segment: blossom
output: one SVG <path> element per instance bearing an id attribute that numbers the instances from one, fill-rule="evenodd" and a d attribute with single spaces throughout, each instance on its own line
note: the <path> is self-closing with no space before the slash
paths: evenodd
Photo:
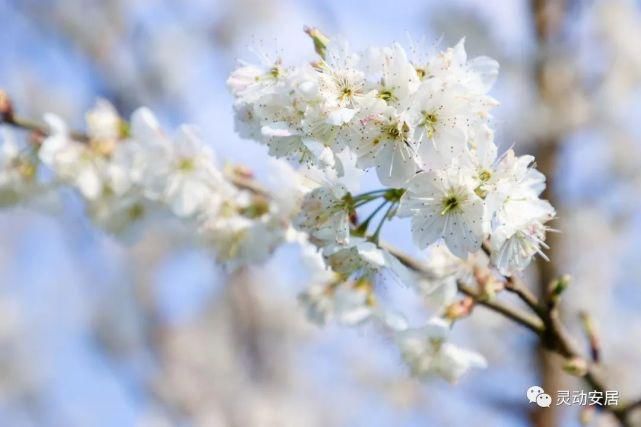
<path id="1" fill-rule="evenodd" d="M 360 65 L 361 59 L 359 54 L 351 52 L 347 43 L 331 42 L 327 49 L 325 58 L 317 68 L 318 88 L 319 94 L 323 99 L 325 107 L 339 114 L 351 114 L 351 116 L 358 111 L 360 105 L 365 97 L 374 95 L 366 87 L 366 76 Z"/>
<path id="2" fill-rule="evenodd" d="M 413 136 L 420 144 L 418 151 L 424 165 L 434 161 L 432 151 L 437 151 L 441 156 L 445 156 L 444 163 L 448 163 L 454 156 L 460 156 L 466 146 L 467 136 L 466 131 L 474 114 L 470 107 L 464 91 L 459 87 L 448 86 L 436 79 L 429 79 L 422 83 L 407 110 L 411 121 L 414 125 L 415 135 Z"/>
<path id="3" fill-rule="evenodd" d="M 379 180 L 385 185 L 394 187 L 403 185 L 417 171 L 416 147 L 412 139 L 413 130 L 406 116 L 397 112 L 395 108 L 388 106 L 381 99 L 372 99 L 363 105 L 358 115 L 352 123 L 353 132 L 358 135 L 357 140 L 351 144 L 358 157 L 357 166 L 365 169 L 375 167 Z"/>
<path id="4" fill-rule="evenodd" d="M 324 253 L 327 264 L 332 268 L 332 270 L 347 277 L 351 276 L 358 277 L 371 277 L 388 266 L 386 252 L 380 249 L 375 244 L 362 239 L 356 238 L 351 240 L 349 244 L 345 245 L 329 245 L 324 248 Z"/>
<path id="5" fill-rule="evenodd" d="M 244 102 L 254 101 L 277 90 L 277 86 L 282 83 L 288 71 L 282 66 L 282 62 L 278 60 L 271 61 L 264 57 L 260 65 L 255 65 L 241 62 L 242 66 L 233 71 L 227 80 L 227 84 L 233 94 L 242 98 Z"/>
<path id="6" fill-rule="evenodd" d="M 396 342 L 400 350 L 403 359 L 408 365 L 412 374 L 422 378 L 429 378 L 435 376 L 441 377 L 449 382 L 454 383 L 471 368 L 485 368 L 487 364 L 483 356 L 475 352 L 460 348 L 448 342 L 449 324 L 441 318 L 431 318 L 426 325 L 420 328 L 401 330 L 396 333 Z"/>
<path id="7" fill-rule="evenodd" d="M 269 216 L 264 216 L 254 219 L 239 215 L 227 216 L 215 216 L 203 222 L 200 229 L 203 241 L 213 249 L 218 261 L 233 268 L 247 264 L 263 262 L 283 240 L 284 232 L 281 227 L 271 222 Z"/>
<path id="8" fill-rule="evenodd" d="M 87 132 L 91 139 L 95 141 L 110 142 L 115 142 L 121 136 L 123 126 L 122 121 L 113 105 L 104 99 L 99 99 L 94 107 L 86 113 L 85 118 L 87 125 Z"/>
<path id="9" fill-rule="evenodd" d="M 0 206 L 5 206 L 12 205 L 41 192 L 43 190 L 37 180 L 37 171 L 38 165 L 37 158 L 32 150 L 20 147 L 11 134 L 7 131 L 3 131 L 2 136 L 2 144 L 0 147 Z"/>
<path id="10" fill-rule="evenodd" d="M 299 300 L 306 308 L 307 317 L 313 322 L 322 325 L 331 319 L 335 319 L 338 323 L 349 326 L 361 323 L 368 319 L 374 312 L 374 302 L 371 283 L 364 279 L 353 282 L 335 282 L 325 286 L 321 285 L 314 285 L 299 296 Z"/>
<path id="11" fill-rule="evenodd" d="M 350 295 L 349 290 L 337 292 L 338 287 L 347 287 L 342 283 L 342 277 L 327 266 L 323 257 L 319 250 L 310 243 L 306 233 L 292 231 L 286 239 L 296 243 L 301 247 L 301 261 L 308 274 L 310 285 L 307 290 L 299 294 L 299 300 L 305 309 L 306 315 L 310 321 L 319 325 L 324 325 L 331 319 L 335 317 L 347 324 L 361 321 L 368 317 L 370 312 L 365 303 L 367 298 L 362 298 L 363 294 Z M 340 302 L 344 295 L 352 304 Z"/>
<path id="12" fill-rule="evenodd" d="M 494 173 L 486 185 L 494 187 L 487 198 L 489 209 L 492 214 L 492 231 L 490 239 L 492 251 L 492 261 L 502 274 L 512 274 L 525 268 L 533 256 L 538 253 L 545 257 L 541 248 L 547 248 L 544 242 L 545 234 L 548 229 L 544 224 L 554 218 L 556 212 L 549 202 L 538 198 L 545 186 L 545 177 L 538 171 L 532 167 L 533 157 L 529 156 L 516 157 L 510 149 L 503 157 L 496 166 Z"/>
<path id="13" fill-rule="evenodd" d="M 297 227 L 308 232 L 317 239 L 342 243 L 346 243 L 349 238 L 349 217 L 352 207 L 351 198 L 344 186 L 337 184 L 330 186 L 322 186 L 315 189 L 304 196 L 301 207 L 300 213 L 294 222 Z"/>
<path id="14" fill-rule="evenodd" d="M 499 67 L 498 62 L 488 57 L 483 56 L 474 58 L 468 61 L 467 54 L 465 50 L 465 40 L 461 39 L 455 46 L 444 51 L 430 58 L 425 66 L 425 70 L 427 78 L 437 78 L 452 84 L 461 85 L 473 92 L 479 94 L 485 94 L 491 89 L 498 75 Z"/>
<path id="15" fill-rule="evenodd" d="M 495 225 L 490 239 L 492 251 L 492 262 L 502 274 L 508 275 L 524 269 L 529 263 L 532 257 L 537 253 L 546 258 L 541 248 L 547 248 L 544 242 L 546 231 L 550 230 L 544 224 L 555 217 L 555 210 L 547 201 L 538 199 L 509 199 L 497 214 L 494 221 Z"/>
<path id="16" fill-rule="evenodd" d="M 432 171 L 420 173 L 409 181 L 407 191 L 402 197 L 398 216 L 410 216 L 412 220 L 412 231 L 414 240 L 419 247 L 423 248 L 442 239 L 452 253 L 459 257 L 465 258 L 469 252 L 473 252 L 479 249 L 484 237 L 487 220 L 485 214 L 483 201 L 475 192 L 470 176 L 466 175 L 467 169 L 452 166 L 445 170 Z"/>
<path id="17" fill-rule="evenodd" d="M 118 237 L 125 242 L 134 242 L 143 230 L 143 225 L 148 223 L 149 218 L 159 211 L 159 207 L 152 202 L 140 197 L 137 193 L 132 192 L 120 195 L 112 193 L 106 193 L 94 201 L 88 203 L 87 210 L 89 217 L 100 227 L 104 230 Z"/>
<path id="18" fill-rule="evenodd" d="M 90 147 L 72 140 L 68 134 L 66 124 L 57 116 L 46 114 L 45 119 L 51 130 L 51 134 L 42 143 L 38 153 L 41 161 L 56 173 L 59 178 L 77 188 L 85 198 L 92 199 L 98 198 L 102 190 L 103 179 L 102 172 L 104 168 L 105 159 L 103 153 L 94 150 Z"/>
<path id="19" fill-rule="evenodd" d="M 402 46 L 395 42 L 391 47 L 374 47 L 367 50 L 363 59 L 363 68 L 367 77 L 368 82 L 368 86 L 376 90 L 377 97 L 383 100 L 388 104 L 403 108 L 411 101 L 411 97 L 416 90 L 419 83 L 419 77 L 414 67 L 409 61 L 406 53 Z"/>
<path id="20" fill-rule="evenodd" d="M 312 285 L 304 292 L 299 295 L 299 300 L 304 307 L 309 320 L 319 325 L 325 325 L 329 320 L 334 320 L 343 325 L 352 326 L 369 321 L 375 321 L 388 328 L 395 330 L 406 328 L 407 323 L 404 317 L 400 314 L 382 307 L 376 298 L 374 283 L 371 276 L 363 275 L 352 275 L 347 273 L 351 268 L 337 272 L 327 266 L 319 251 L 311 246 L 306 239 L 299 239 L 302 247 L 303 262 L 310 271 L 310 281 Z M 367 252 L 368 248 L 363 250 L 363 257 L 370 257 L 377 258 L 375 254 Z M 373 263 L 384 262 L 381 258 Z M 341 257 L 347 253 L 339 252 Z"/>
<path id="21" fill-rule="evenodd" d="M 158 199 L 168 204 L 175 214 L 181 217 L 191 217 L 206 207 L 208 208 L 220 197 L 216 197 L 226 188 L 220 172 L 215 168 L 215 158 L 212 150 L 203 144 L 192 127 L 182 126 L 174 140 L 165 146 L 164 152 L 159 150 L 149 167 L 143 183 L 147 195 L 153 199 Z"/>

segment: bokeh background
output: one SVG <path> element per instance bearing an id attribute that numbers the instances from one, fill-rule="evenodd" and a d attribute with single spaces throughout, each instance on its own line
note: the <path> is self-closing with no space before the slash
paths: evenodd
<path id="1" fill-rule="evenodd" d="M 76 127 L 82 127 L 84 113 L 100 96 L 112 102 L 125 117 L 141 104 L 151 107 L 168 127 L 187 122 L 197 124 L 220 158 L 250 166 L 261 179 L 269 179 L 266 150 L 234 135 L 231 99 L 224 82 L 239 59 L 256 61 L 256 51 L 298 62 L 312 58 L 311 44 L 301 30 L 307 24 L 349 40 L 356 48 L 425 38 L 427 46 L 446 48 L 465 36 L 469 56 L 490 55 L 501 63 L 501 73 L 492 94 L 501 102 L 494 119 L 499 147 L 537 155 L 539 168 L 549 175 L 549 197 L 560 213 L 554 227 L 561 231 L 550 238 L 552 262 L 537 262 L 528 273 L 528 282 L 536 292 L 560 273 L 570 273 L 574 279 L 563 303 L 564 317 L 584 347 L 577 313 L 587 309 L 598 327 L 608 387 L 627 399 L 641 398 L 641 126 L 641 7 L 634 1 L 473 0 L 429 1 L 251 0 L 1 0 L 0 5 L 0 87 L 10 94 L 20 115 L 37 118 L 46 112 L 57 112 Z M 90 226 L 75 195 L 63 193 L 57 201 L 0 211 L 0 427 L 319 426 L 539 426 L 614 425 L 610 418 L 572 406 L 535 410 L 525 399 L 525 390 L 536 383 L 549 390 L 581 390 L 584 386 L 559 369 L 560 362 L 540 351 L 532 336 L 481 308 L 455 328 L 455 340 L 487 355 L 491 367 L 468 375 L 456 387 L 440 382 L 424 384 L 410 378 L 387 338 L 365 328 L 315 327 L 307 322 L 295 297 L 306 285 L 291 248 L 281 248 L 266 265 L 231 273 L 218 266 L 174 224 L 153 225 L 140 240 L 127 246 Z M 397 245 L 412 250 L 406 224 L 394 223 L 382 235 Z M 417 303 L 412 291 L 388 284 L 390 297 Z"/>

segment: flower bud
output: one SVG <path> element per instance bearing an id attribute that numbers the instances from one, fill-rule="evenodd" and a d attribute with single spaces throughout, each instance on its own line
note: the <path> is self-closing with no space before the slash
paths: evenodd
<path id="1" fill-rule="evenodd" d="M 305 27 L 304 29 L 305 33 L 309 35 L 312 40 L 314 44 L 314 48 L 316 52 L 320 57 L 324 59 L 325 57 L 327 46 L 331 40 L 321 32 L 318 28 L 314 27 Z"/>
<path id="2" fill-rule="evenodd" d="M 447 306 L 445 310 L 444 317 L 449 320 L 453 321 L 469 316 L 474 306 L 474 300 L 470 297 L 466 297 L 460 301 L 454 303 Z"/>
<path id="3" fill-rule="evenodd" d="M 5 91 L 0 89 L 0 122 L 9 122 L 13 120 L 13 107 L 10 99 L 8 95 Z"/>
<path id="4" fill-rule="evenodd" d="M 474 276 L 478 284 L 478 286 L 484 299 L 488 299 L 490 300 L 494 298 L 497 292 L 504 288 L 504 283 L 498 279 L 495 275 L 493 275 L 490 269 L 483 267 L 478 267 L 478 266 L 474 268 Z"/>
<path id="5" fill-rule="evenodd" d="M 571 277 L 566 274 L 556 279 L 550 283 L 549 290 L 549 305 L 554 306 L 559 302 L 561 294 L 566 290 L 570 283 Z"/>

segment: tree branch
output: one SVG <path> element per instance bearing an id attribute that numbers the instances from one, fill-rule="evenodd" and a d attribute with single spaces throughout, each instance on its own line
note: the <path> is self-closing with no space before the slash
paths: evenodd
<path id="1" fill-rule="evenodd" d="M 465 284 L 458 282 L 458 288 L 460 292 L 474 299 L 476 303 L 501 315 L 535 333 L 539 338 L 546 349 L 562 356 L 567 359 L 578 358 L 585 360 L 575 343 L 560 320 L 557 305 L 542 306 L 528 288 L 518 278 L 513 276 L 505 278 L 507 290 L 515 294 L 529 307 L 536 313 L 538 317 L 532 317 L 513 308 L 498 302 L 488 300 Z M 600 408 L 614 415 L 623 427 L 630 426 L 628 415 L 633 411 L 641 407 L 641 399 L 626 405 L 605 405 Z M 417 273 L 430 275 L 423 265 L 417 260 L 388 245 L 382 244 L 380 245 L 394 256 L 404 265 Z M 604 395 L 606 390 L 612 390 L 605 386 L 597 370 L 596 364 L 587 364 L 587 370 L 583 378 L 590 387 Z"/>
<path id="2" fill-rule="evenodd" d="M 538 319 L 509 306 L 484 298 L 472 289 L 459 281 L 457 284 L 459 291 L 464 294 L 473 298 L 476 303 L 502 315 L 515 322 L 529 329 L 538 335 L 542 334 L 544 330 L 544 324 Z"/>

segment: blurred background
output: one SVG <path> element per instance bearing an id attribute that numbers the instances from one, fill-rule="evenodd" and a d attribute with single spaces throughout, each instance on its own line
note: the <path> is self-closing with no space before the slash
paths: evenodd
<path id="1" fill-rule="evenodd" d="M 329 35 L 345 37 L 356 48 L 425 38 L 427 46 L 445 48 L 465 36 L 469 56 L 488 55 L 500 61 L 501 73 L 492 94 L 501 102 L 494 119 L 499 147 L 537 155 L 537 166 L 549 176 L 548 195 L 560 214 L 549 241 L 551 262 L 537 262 L 528 273 L 528 282 L 537 293 L 558 274 L 569 273 L 574 278 L 561 310 L 576 337 L 582 338 L 577 314 L 584 309 L 592 315 L 599 334 L 608 388 L 619 391 L 622 400 L 641 397 L 641 110 L 641 6 L 636 1 L 510 0 L 392 1 L 289 0 L 1 0 L 0 5 L 0 87 L 9 93 L 20 115 L 35 118 L 54 111 L 80 129 L 85 112 L 99 96 L 110 100 L 125 117 L 140 105 L 151 106 L 168 128 L 184 122 L 197 124 L 222 159 L 249 165 L 261 179 L 270 179 L 265 148 L 236 137 L 226 78 L 239 59 L 257 61 L 254 50 L 298 62 L 312 58 L 311 43 L 302 32 L 303 25 L 317 26 Z M 525 399 L 525 389 L 538 384 L 549 390 L 582 390 L 584 386 L 558 368 L 562 363 L 539 350 L 534 336 L 481 308 L 455 328 L 455 340 L 488 356 L 490 368 L 467 375 L 456 387 L 440 382 L 424 384 L 410 378 L 388 340 L 372 330 L 331 326 L 321 329 L 307 323 L 295 297 L 307 284 L 294 266 L 297 254 L 285 246 L 264 266 L 229 273 L 218 267 L 172 223 L 149 228 L 140 240 L 127 246 L 92 227 L 74 195 L 65 194 L 45 207 L 14 208 L 0 212 L 0 427 L 319 426 L 541 426 L 616 425 L 611 418 L 573 406 L 535 410 Z M 383 236 L 412 251 L 406 224 L 393 223 Z M 388 289 L 409 299 L 410 290 Z"/>

